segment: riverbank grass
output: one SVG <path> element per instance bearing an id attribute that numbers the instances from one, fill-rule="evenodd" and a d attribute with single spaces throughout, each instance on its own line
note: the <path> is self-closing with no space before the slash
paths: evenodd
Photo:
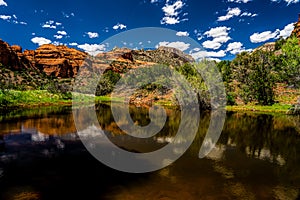
<path id="1" fill-rule="evenodd" d="M 238 112 L 243 111 L 255 112 L 264 113 L 287 113 L 288 111 L 292 106 L 290 105 L 275 104 L 271 106 L 249 105 L 245 105 L 233 106 L 226 106 L 226 110 L 229 111 L 234 111 Z"/>

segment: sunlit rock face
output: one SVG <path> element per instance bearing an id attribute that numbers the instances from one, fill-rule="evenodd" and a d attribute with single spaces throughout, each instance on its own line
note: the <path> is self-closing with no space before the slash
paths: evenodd
<path id="1" fill-rule="evenodd" d="M 79 68 L 87 56 L 87 54 L 78 50 L 64 46 L 57 46 L 50 44 L 44 44 L 34 51 L 30 50 L 25 50 L 24 55 L 30 62 L 34 66 L 39 69 L 43 71 L 48 75 L 64 78 L 72 78 L 77 75 Z"/>

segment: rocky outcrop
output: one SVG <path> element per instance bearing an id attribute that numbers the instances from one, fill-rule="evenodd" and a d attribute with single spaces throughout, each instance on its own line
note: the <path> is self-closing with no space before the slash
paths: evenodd
<path id="1" fill-rule="evenodd" d="M 275 51 L 276 47 L 276 43 L 274 42 L 268 42 L 270 43 L 266 43 L 259 47 L 253 50 L 253 52 L 261 50 L 259 51 L 265 51 L 270 52 Z"/>
<path id="2" fill-rule="evenodd" d="M 175 48 L 167 47 L 159 47 L 158 49 L 154 50 L 134 50 L 131 52 L 134 60 L 139 60 L 143 61 L 156 63 L 161 64 L 165 64 L 173 66 L 180 66 L 184 64 L 184 63 L 193 62 L 195 61 L 192 57 Z"/>
<path id="3" fill-rule="evenodd" d="M 295 27 L 292 33 L 292 35 L 295 35 L 299 40 L 299 44 L 300 42 L 300 15 L 299 13 L 298 21 L 299 22 L 295 23 Z"/>
<path id="4" fill-rule="evenodd" d="M 20 51 L 20 50 L 19 46 L 12 46 L 12 47 L 7 43 L 1 40 L 0 41 L 0 63 L 5 66 L 16 70 L 22 68 L 22 64 L 18 55 L 18 54 Z"/>
<path id="5" fill-rule="evenodd" d="M 44 72 L 49 76 L 52 76 L 60 78 L 72 78 L 76 76 L 80 67 L 87 56 L 87 54 L 78 50 L 64 46 L 56 46 L 51 44 L 47 44 L 41 46 L 34 51 L 30 50 L 25 50 L 23 54 L 25 58 L 29 60 L 32 65 L 37 68 Z"/>

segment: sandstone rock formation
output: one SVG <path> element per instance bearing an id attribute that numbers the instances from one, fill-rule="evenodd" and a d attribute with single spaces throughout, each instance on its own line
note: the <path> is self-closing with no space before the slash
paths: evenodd
<path id="1" fill-rule="evenodd" d="M 64 46 L 56 46 L 51 44 L 47 44 L 41 46 L 34 51 L 30 50 L 25 50 L 23 54 L 25 58 L 29 60 L 32 65 L 37 68 L 44 72 L 49 76 L 53 76 L 61 78 L 72 78 L 77 75 L 79 68 L 87 56 L 87 54 L 75 49 Z"/>
<path id="2" fill-rule="evenodd" d="M 299 44 L 300 42 L 300 13 L 299 15 L 298 21 L 299 22 L 295 23 L 295 27 L 292 33 L 292 35 L 295 35 L 299 40 Z"/>
<path id="3" fill-rule="evenodd" d="M 12 47 L 7 43 L 1 40 L 0 41 L 0 63 L 3 65 L 17 70 L 22 68 L 22 63 L 21 65 L 20 59 L 18 56 L 20 49 L 18 46 L 14 46 Z"/>
<path id="4" fill-rule="evenodd" d="M 181 51 L 175 48 L 167 47 L 159 47 L 158 49 L 154 50 L 134 50 L 132 51 L 133 59 L 138 60 L 162 64 L 167 64 L 173 66 L 180 66 L 188 62 L 194 62 L 195 60 L 189 55 L 185 54 Z"/>

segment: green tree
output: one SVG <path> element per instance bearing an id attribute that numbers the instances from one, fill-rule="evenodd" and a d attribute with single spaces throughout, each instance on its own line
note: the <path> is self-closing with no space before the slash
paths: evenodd
<path id="1" fill-rule="evenodd" d="M 278 57 L 279 61 L 278 64 L 282 67 L 278 67 L 280 68 L 280 73 L 282 80 L 288 83 L 288 84 L 298 88 L 300 85 L 300 48 L 299 41 L 297 37 L 293 36 L 293 37 L 288 38 L 286 42 L 282 46 L 282 54 Z"/>
<path id="2" fill-rule="evenodd" d="M 274 102 L 274 93 L 273 89 L 275 81 L 274 62 L 274 56 L 273 52 L 258 50 L 252 53 L 244 52 L 240 54 L 233 60 L 232 64 L 234 77 L 238 82 L 238 86 L 241 90 L 240 96 L 241 96 L 245 103 L 255 101 L 261 105 L 272 105 Z"/>
<path id="3" fill-rule="evenodd" d="M 227 104 L 230 105 L 234 105 L 236 104 L 235 100 L 236 96 L 234 89 L 233 74 L 231 63 L 231 61 L 225 60 L 226 61 L 222 61 L 218 63 L 217 62 L 217 66 L 219 70 L 222 75 L 222 76 L 226 90 L 227 100 Z"/>

